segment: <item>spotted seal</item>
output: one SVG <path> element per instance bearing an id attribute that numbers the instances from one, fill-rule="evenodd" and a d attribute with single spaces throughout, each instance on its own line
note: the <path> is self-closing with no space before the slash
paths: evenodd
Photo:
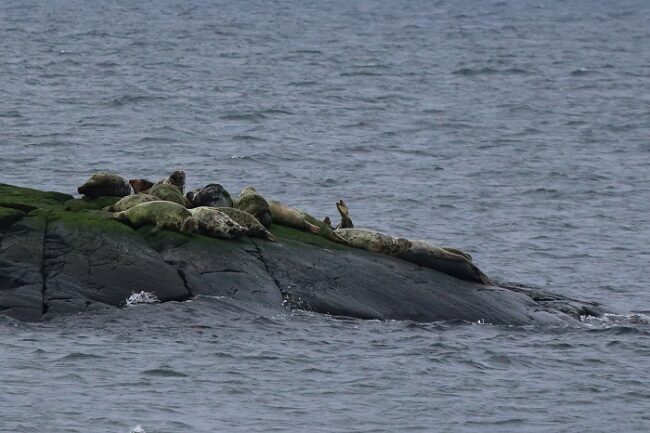
<path id="1" fill-rule="evenodd" d="M 488 277 L 476 266 L 466 256 L 462 251 L 454 249 L 436 247 L 421 240 L 410 241 L 410 247 L 394 255 L 399 258 L 421 266 L 430 268 L 457 278 L 485 284 L 489 283 Z M 459 251 L 463 254 L 458 254 L 450 251 L 451 250 Z"/>
<path id="2" fill-rule="evenodd" d="M 154 201 L 138 204 L 125 211 L 113 213 L 113 218 L 119 221 L 127 223 L 135 227 L 140 227 L 146 225 L 155 225 L 153 232 L 165 229 L 178 232 L 189 235 L 195 233 L 199 230 L 199 224 L 197 219 L 182 205 L 168 201 Z"/>
<path id="3" fill-rule="evenodd" d="M 141 193 L 146 191 L 150 189 L 154 184 L 154 183 L 146 179 L 130 179 L 128 182 L 131 186 L 135 194 Z"/>
<path id="4" fill-rule="evenodd" d="M 202 188 L 196 189 L 187 193 L 186 195 L 191 207 L 207 206 L 214 207 L 233 207 L 233 201 L 229 193 L 219 184 L 213 184 L 209 184 Z"/>
<path id="5" fill-rule="evenodd" d="M 403 238 L 396 238 L 380 232 L 368 229 L 353 228 L 337 229 L 335 233 L 345 240 L 346 244 L 353 247 L 373 252 L 391 255 L 396 255 L 405 251 L 411 246 L 411 242 Z"/>
<path id="6" fill-rule="evenodd" d="M 272 224 L 272 213 L 268 202 L 252 187 L 246 187 L 241 191 L 240 196 L 234 203 L 233 207 L 246 212 L 252 215 L 259 220 L 262 225 L 267 228 Z"/>
<path id="7" fill-rule="evenodd" d="M 154 186 L 162 184 L 166 184 L 175 186 L 183 195 L 184 191 L 186 177 L 185 172 L 181 170 L 175 170 L 167 177 L 155 183 Z"/>
<path id="8" fill-rule="evenodd" d="M 82 186 L 78 187 L 77 191 L 87 197 L 92 198 L 103 196 L 108 196 L 123 197 L 131 194 L 131 187 L 125 179 L 118 175 L 106 172 L 94 173 Z"/>
<path id="9" fill-rule="evenodd" d="M 150 189 L 148 190 L 148 194 L 156 197 L 161 200 L 170 201 L 179 204 L 183 206 L 187 206 L 187 201 L 178 188 L 170 184 L 161 183 L 155 185 Z"/>
<path id="10" fill-rule="evenodd" d="M 274 242 L 278 239 L 264 227 L 253 215 L 238 209 L 230 207 L 221 207 L 217 209 L 227 215 L 236 222 L 248 230 L 247 235 L 266 239 Z"/>
<path id="11" fill-rule="evenodd" d="M 136 205 L 147 202 L 158 201 L 160 200 L 160 198 L 147 194 L 136 194 L 121 198 L 121 199 L 112 205 L 104 208 L 103 210 L 111 212 L 116 212 L 125 211 Z"/>
<path id="12" fill-rule="evenodd" d="M 237 239 L 243 236 L 248 230 L 244 227 L 236 222 L 223 212 L 213 207 L 202 206 L 190 209 L 190 213 L 197 219 L 199 226 L 199 233 L 209 236 L 222 239 Z"/>

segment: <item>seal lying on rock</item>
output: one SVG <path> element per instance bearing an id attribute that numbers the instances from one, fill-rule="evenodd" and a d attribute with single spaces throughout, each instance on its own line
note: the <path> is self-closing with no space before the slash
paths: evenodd
<path id="1" fill-rule="evenodd" d="M 321 231 L 319 227 L 306 221 L 303 212 L 279 202 L 270 199 L 269 204 L 271 210 L 273 223 L 311 232 L 312 233 L 318 233 Z"/>
<path id="2" fill-rule="evenodd" d="M 191 207 L 207 206 L 214 207 L 233 207 L 233 201 L 229 193 L 219 184 L 208 184 L 207 186 L 188 192 L 186 195 Z"/>
<path id="3" fill-rule="evenodd" d="M 172 185 L 176 187 L 183 195 L 184 191 L 186 177 L 185 172 L 181 170 L 174 170 L 168 177 L 157 182 L 154 186 L 162 184 Z"/>
<path id="4" fill-rule="evenodd" d="M 213 207 L 201 206 L 196 208 L 190 209 L 191 215 L 197 219 L 199 226 L 199 233 L 209 236 L 224 239 L 237 239 L 244 235 L 248 230 L 244 227 L 236 222 L 223 212 Z"/>
<path id="5" fill-rule="evenodd" d="M 471 261 L 471 255 L 469 260 L 463 252 L 458 250 L 461 254 L 450 252 L 450 249 L 436 247 L 431 245 L 424 241 L 418 240 L 410 241 L 411 247 L 394 255 L 399 258 L 421 266 L 431 268 L 460 279 L 472 281 L 487 284 L 489 283 L 488 277 L 479 270 Z"/>
<path id="6" fill-rule="evenodd" d="M 278 239 L 264 227 L 253 215 L 235 208 L 229 207 L 216 208 L 228 216 L 240 225 L 246 228 L 247 232 L 246 234 L 252 237 L 257 237 L 266 239 L 274 242 Z"/>
<path id="7" fill-rule="evenodd" d="M 141 193 L 146 191 L 150 189 L 154 184 L 154 183 L 146 179 L 130 179 L 128 182 L 131 186 L 135 194 Z"/>
<path id="8" fill-rule="evenodd" d="M 123 197 L 131 194 L 131 188 L 128 182 L 120 176 L 115 174 L 105 172 L 101 172 L 92 175 L 83 185 L 78 188 L 78 192 L 90 198 L 95 198 L 103 196 L 108 196 Z"/>
<path id="9" fill-rule="evenodd" d="M 158 201 L 160 200 L 160 198 L 147 194 L 136 194 L 121 198 L 121 199 L 112 205 L 104 208 L 103 210 L 111 212 L 118 212 L 125 211 L 136 205 L 147 202 Z"/>
<path id="10" fill-rule="evenodd" d="M 272 213 L 268 202 L 252 187 L 247 187 L 242 190 L 239 199 L 235 200 L 234 207 L 244 211 L 252 215 L 259 220 L 262 225 L 267 228 L 272 224 Z"/>
<path id="11" fill-rule="evenodd" d="M 140 227 L 144 225 L 155 225 L 154 232 L 164 229 L 175 231 L 188 235 L 196 232 L 200 229 L 198 221 L 183 205 L 168 201 L 153 201 L 136 205 L 125 211 L 113 213 L 113 218 L 119 221 L 128 223 L 134 227 Z"/>
<path id="12" fill-rule="evenodd" d="M 346 240 L 349 246 L 396 257 L 423 267 L 427 267 L 457 278 L 482 283 L 488 283 L 488 279 L 465 255 L 466 253 L 459 254 L 451 252 L 447 249 L 433 246 L 424 241 L 417 240 L 413 241 L 401 238 L 396 238 L 376 231 L 365 229 L 340 229 L 335 232 Z"/>
<path id="13" fill-rule="evenodd" d="M 366 229 L 358 229 L 350 228 L 348 229 L 340 229 L 335 232 L 345 240 L 347 245 L 357 248 L 373 252 L 391 255 L 396 255 L 405 251 L 411 246 L 410 241 L 402 238 L 396 238 L 377 231 Z"/>
<path id="14" fill-rule="evenodd" d="M 169 201 L 185 206 L 187 205 L 187 201 L 178 188 L 170 184 L 161 183 L 154 185 L 149 191 L 148 189 L 148 194 L 156 197 L 161 200 Z"/>

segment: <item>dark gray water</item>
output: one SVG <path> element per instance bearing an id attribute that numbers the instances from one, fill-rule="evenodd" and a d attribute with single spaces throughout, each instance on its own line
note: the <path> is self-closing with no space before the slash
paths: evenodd
<path id="1" fill-rule="evenodd" d="M 182 304 L 142 305 L 111 313 L 63 318 L 48 323 L 26 325 L 0 319 L 0 431 L 12 432 L 186 432 L 353 431 L 598 432 L 650 430 L 650 323 L 647 315 L 631 313 L 650 310 L 648 267 L 650 256 L 650 4 L 645 1 L 462 1 L 358 2 L 62 1 L 40 2 L 2 0 L 0 10 L 0 182 L 71 192 L 93 171 L 111 169 L 130 177 L 159 178 L 178 166 L 187 170 L 189 187 L 217 181 L 234 193 L 250 183 L 263 193 L 320 215 L 335 215 L 334 201 L 346 198 L 356 224 L 468 250 L 488 275 L 540 286 L 572 296 L 601 301 L 623 314 L 568 329 L 508 328 L 474 324 L 461 325 L 364 322 L 295 312 L 277 316 L 209 296 Z"/>

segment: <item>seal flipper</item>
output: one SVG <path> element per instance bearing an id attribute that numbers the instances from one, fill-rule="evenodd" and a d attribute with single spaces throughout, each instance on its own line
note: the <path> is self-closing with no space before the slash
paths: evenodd
<path id="1" fill-rule="evenodd" d="M 267 236 L 264 238 L 272 242 L 277 242 L 277 237 L 268 231 L 266 231 L 265 235 Z"/>
<path id="2" fill-rule="evenodd" d="M 341 221 L 337 227 L 337 229 L 342 228 L 340 229 L 349 228 L 355 228 L 349 215 L 349 209 L 342 199 L 335 203 L 341 217 Z"/>

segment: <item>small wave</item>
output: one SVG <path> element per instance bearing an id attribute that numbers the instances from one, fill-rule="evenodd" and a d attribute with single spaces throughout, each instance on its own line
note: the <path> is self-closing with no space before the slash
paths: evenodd
<path id="1" fill-rule="evenodd" d="M 154 369 L 144 371 L 143 374 L 150 376 L 163 377 L 188 377 L 188 375 L 184 373 L 176 371 L 172 369 L 168 368 L 160 368 Z"/>
<path id="2" fill-rule="evenodd" d="M 576 77 L 583 76 L 598 75 L 602 74 L 598 71 L 593 69 L 581 68 L 577 68 L 579 69 L 574 70 L 569 74 L 572 76 Z"/>
<path id="3" fill-rule="evenodd" d="M 154 294 L 149 292 L 142 291 L 138 293 L 134 293 L 126 299 L 125 304 L 128 308 L 129 307 L 140 304 L 153 304 L 161 302 Z"/>
<path id="4" fill-rule="evenodd" d="M 236 121 L 247 121 L 258 122 L 267 118 L 263 113 L 258 111 L 253 112 L 233 113 L 229 113 L 224 115 L 219 118 L 223 120 Z"/>
<path id="5" fill-rule="evenodd" d="M 528 71 L 518 68 L 510 68 L 501 70 L 488 67 L 478 68 L 479 69 L 471 68 L 463 68 L 456 70 L 451 73 L 454 75 L 468 76 L 485 75 L 521 75 L 528 74 Z"/>
<path id="6" fill-rule="evenodd" d="M 137 104 L 143 102 L 147 102 L 159 100 L 164 100 L 165 98 L 160 96 L 146 95 L 124 95 L 119 97 L 111 99 L 108 103 L 109 106 L 123 106 L 133 104 Z"/>
<path id="7" fill-rule="evenodd" d="M 135 427 L 130 430 L 130 433 L 146 433 L 145 429 L 140 425 L 136 425 Z"/>
<path id="8" fill-rule="evenodd" d="M 248 142 L 262 142 L 266 141 L 265 139 L 258 137 L 250 135 L 236 135 L 232 136 L 233 141 Z"/>
<path id="9" fill-rule="evenodd" d="M 84 353 L 80 352 L 74 352 L 60 358 L 60 360 L 75 360 L 94 359 L 101 358 L 101 357 L 97 355 Z"/>
<path id="10" fill-rule="evenodd" d="M 374 72 L 366 70 L 358 70 L 360 71 L 347 72 L 341 73 L 340 76 L 343 77 L 347 77 L 366 76 L 381 76 L 381 74 Z"/>
<path id="11" fill-rule="evenodd" d="M 626 327 L 642 325 L 650 325 L 650 315 L 641 313 L 631 313 L 626 315 L 622 315 L 610 313 L 606 313 L 602 317 L 584 316 L 580 316 L 580 321 L 586 325 L 592 327 L 602 327 L 606 328 L 615 327 Z"/>

